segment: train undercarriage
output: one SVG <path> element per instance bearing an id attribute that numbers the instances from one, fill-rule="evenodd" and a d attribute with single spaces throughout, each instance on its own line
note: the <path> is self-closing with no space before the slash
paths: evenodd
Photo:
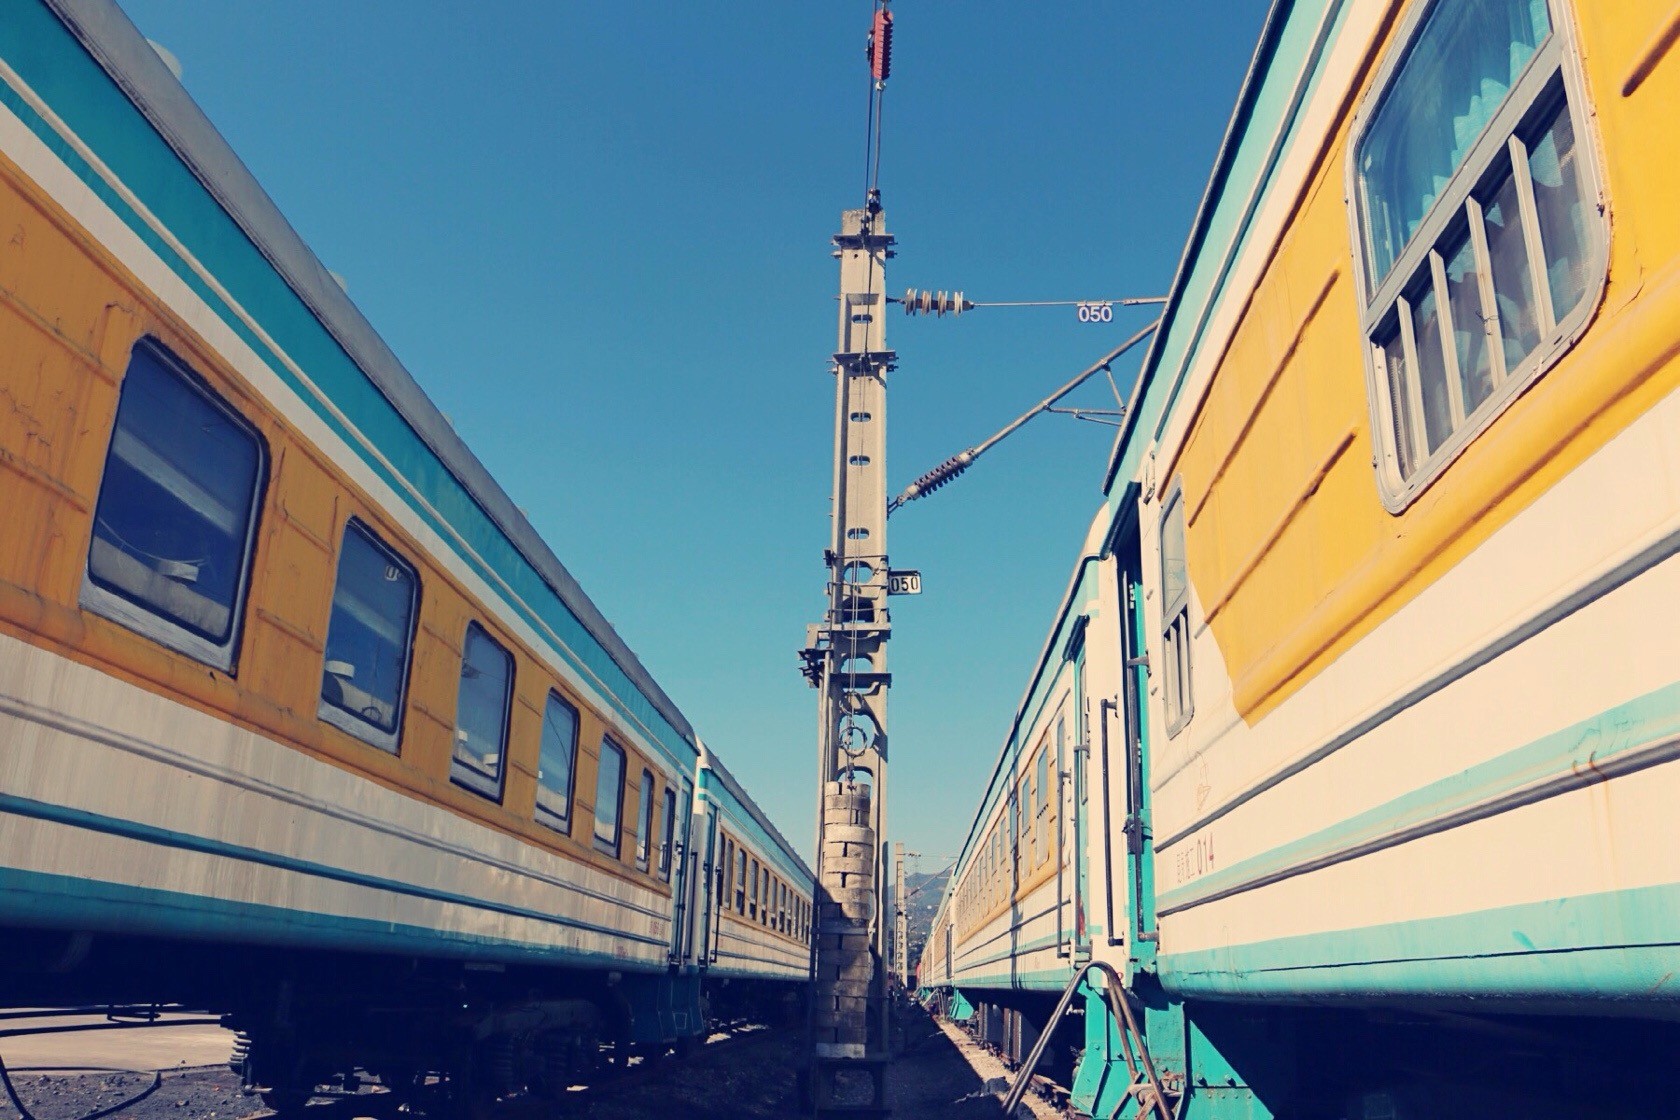
<path id="1" fill-rule="evenodd" d="M 518 964 L 199 943 L 85 934 L 13 930 L 0 933 L 0 978 L 9 1007 L 169 1007 L 207 1010 L 236 1035 L 231 1064 L 249 1090 L 283 1114 L 323 1093 L 383 1090 L 367 1102 L 378 1112 L 406 1109 L 432 1116 L 474 1116 L 499 1099 L 526 1097 L 562 1110 L 574 1086 L 594 1085 L 699 1046 L 714 1028 L 747 1022 L 787 1025 L 802 1007 L 796 985 L 753 980 L 711 981 L 709 996 L 696 973 L 561 969 Z"/>

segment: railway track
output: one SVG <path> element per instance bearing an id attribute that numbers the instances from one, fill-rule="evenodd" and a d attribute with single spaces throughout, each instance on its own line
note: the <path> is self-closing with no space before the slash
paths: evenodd
<path id="1" fill-rule="evenodd" d="M 430 1115 L 421 1107 L 409 1107 L 372 1078 L 321 1086 L 303 1107 L 279 1115 L 241 1087 L 239 1075 L 224 1060 L 204 1061 L 205 1050 L 219 1045 L 215 1035 L 192 1015 L 166 1013 L 145 1029 L 116 1027 L 103 1013 L 80 1009 L 40 1009 L 37 1020 L 49 1033 L 0 1037 L 0 1054 L 7 1060 L 16 1094 L 25 1111 L 0 1094 L 0 1120 L 88 1120 L 92 1117 L 132 1120 L 379 1120 Z M 597 1078 L 572 1086 L 563 1100 L 514 1096 L 471 1110 L 472 1120 L 555 1120 L 583 1116 L 595 1120 L 791 1120 L 800 1116 L 793 1072 L 805 1049 L 799 1032 L 736 1019 L 716 1026 L 703 1043 L 682 1054 L 629 1056 L 621 1065 L 605 1050 Z M 907 1045 L 890 1076 L 898 1120 L 977 1120 L 995 1117 L 1005 1071 L 998 1060 L 949 1024 L 938 1024 L 919 1017 L 906 1023 Z M 1035 1099 L 1019 1114 L 1044 1120 L 1061 1114 Z M 233 1033 L 220 1032 L 223 1051 L 232 1050 Z M 169 1063 L 162 1069 L 143 1065 L 153 1060 Z"/>

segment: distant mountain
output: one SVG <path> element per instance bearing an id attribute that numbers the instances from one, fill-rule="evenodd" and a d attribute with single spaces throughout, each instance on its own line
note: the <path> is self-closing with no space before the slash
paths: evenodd
<path id="1" fill-rule="evenodd" d="M 950 873 L 947 869 L 933 874 L 908 873 L 905 877 L 908 923 L 908 955 L 912 968 L 920 958 L 921 948 L 928 936 Z M 896 902 L 888 902 L 896 912 Z M 889 899 L 891 894 L 889 883 Z"/>

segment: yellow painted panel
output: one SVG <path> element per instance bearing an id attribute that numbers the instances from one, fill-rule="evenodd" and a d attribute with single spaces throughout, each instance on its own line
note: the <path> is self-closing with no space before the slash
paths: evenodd
<path id="1" fill-rule="evenodd" d="M 450 785 L 448 777 L 461 639 L 468 618 L 488 617 L 444 571 L 387 520 L 325 456 L 275 415 L 205 342 L 11 163 L 0 157 L 0 366 L 0 501 L 9 529 L 0 545 L 0 630 L 270 737 L 328 762 L 628 880 L 655 882 L 589 850 L 591 819 L 578 813 L 579 843 L 530 820 L 540 720 L 516 718 L 510 743 L 507 804 L 499 806 Z M 236 676 L 212 670 L 123 627 L 76 609 L 99 483 L 123 374 L 136 340 L 154 335 L 259 428 L 269 449 L 270 465 Z M 316 719 L 322 651 L 343 521 L 355 512 L 420 572 L 422 601 L 399 756 L 370 746 Z M 517 658 L 519 687 L 540 696 L 552 685 L 530 649 L 497 635 Z M 601 718 L 573 695 L 582 715 L 584 743 L 599 741 Z M 580 795 L 593 795 L 593 763 L 577 782 Z"/>
<path id="2" fill-rule="evenodd" d="M 1192 428 L 1180 466 L 1192 510 L 1205 501 L 1203 515 L 1190 526 L 1190 573 L 1205 606 L 1233 587 L 1248 556 L 1254 567 L 1210 622 L 1233 679 L 1236 708 L 1248 721 L 1259 719 L 1348 646 L 1408 601 L 1680 382 L 1680 150 L 1667 141 L 1680 118 L 1680 53 L 1659 47 L 1678 16 L 1670 3 L 1574 3 L 1612 221 L 1609 276 L 1602 304 L 1581 341 L 1517 399 L 1400 515 L 1390 515 L 1381 503 L 1373 468 L 1371 423 L 1343 188 L 1348 118 L 1341 121 L 1268 264 Z M 1282 532 L 1277 519 L 1313 482 L 1327 446 L 1350 431 L 1353 439 Z M 1276 384 L 1265 397 L 1266 355 L 1285 358 Z M 1381 50 L 1366 62 L 1367 81 Z"/>

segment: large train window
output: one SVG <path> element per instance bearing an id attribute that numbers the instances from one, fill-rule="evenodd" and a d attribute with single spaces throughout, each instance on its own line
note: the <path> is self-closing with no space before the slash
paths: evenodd
<path id="1" fill-rule="evenodd" d="M 659 847 L 658 871 L 661 878 L 668 882 L 671 874 L 674 844 L 673 840 L 677 809 L 677 796 L 673 789 L 667 788 L 664 795 L 661 834 L 662 838 Z"/>
<path id="2" fill-rule="evenodd" d="M 760 875 L 760 865 L 755 857 L 751 862 L 750 885 L 746 912 L 749 919 L 756 919 L 759 911 L 759 900 L 761 888 Z"/>
<path id="3" fill-rule="evenodd" d="M 514 676 L 513 657 L 476 622 L 470 622 L 466 630 L 458 695 L 454 746 L 451 767 L 452 782 L 495 801 L 501 799 L 505 747 Z"/>
<path id="4" fill-rule="evenodd" d="M 641 777 L 639 791 L 638 813 L 635 838 L 635 863 L 638 869 L 648 871 L 654 807 L 655 782 L 652 773 L 644 768 Z"/>
<path id="5" fill-rule="evenodd" d="M 543 720 L 538 768 L 535 816 L 538 822 L 562 832 L 569 833 L 579 722 L 578 711 L 552 690 L 548 695 Z"/>
<path id="6" fill-rule="evenodd" d="M 232 672 L 266 467 L 266 448 L 256 430 L 201 382 L 184 364 L 148 339 L 135 346 L 122 385 L 98 500 L 81 601 L 84 607 L 216 668 Z"/>
<path id="7" fill-rule="evenodd" d="M 594 843 L 597 848 L 616 857 L 620 854 L 620 821 L 625 779 L 625 751 L 610 739 L 602 737 L 595 803 Z"/>
<path id="8" fill-rule="evenodd" d="M 1518 393 L 1549 367 L 1583 329 L 1605 272 L 1607 248 L 1598 182 L 1586 133 L 1584 90 L 1571 58 L 1561 6 L 1542 0 L 1441 0 L 1417 6 L 1359 115 L 1350 171 L 1366 356 L 1382 493 L 1391 511 L 1403 509 Z"/>
<path id="9" fill-rule="evenodd" d="M 321 719 L 379 748 L 396 752 L 419 593 L 419 579 L 413 567 L 356 519 L 345 523 L 329 620 L 318 710 Z"/>
<path id="10" fill-rule="evenodd" d="M 747 912 L 746 905 L 747 854 L 737 846 L 736 853 L 736 867 L 734 879 L 734 889 L 735 893 L 734 906 L 737 913 L 743 915 Z"/>
<path id="11" fill-rule="evenodd" d="M 1181 484 L 1175 481 L 1167 498 L 1160 531 L 1162 622 L 1162 690 L 1164 695 L 1167 735 L 1173 736 L 1189 721 L 1193 713 L 1192 670 L 1189 624 L 1189 585 L 1187 563 L 1185 517 Z"/>

